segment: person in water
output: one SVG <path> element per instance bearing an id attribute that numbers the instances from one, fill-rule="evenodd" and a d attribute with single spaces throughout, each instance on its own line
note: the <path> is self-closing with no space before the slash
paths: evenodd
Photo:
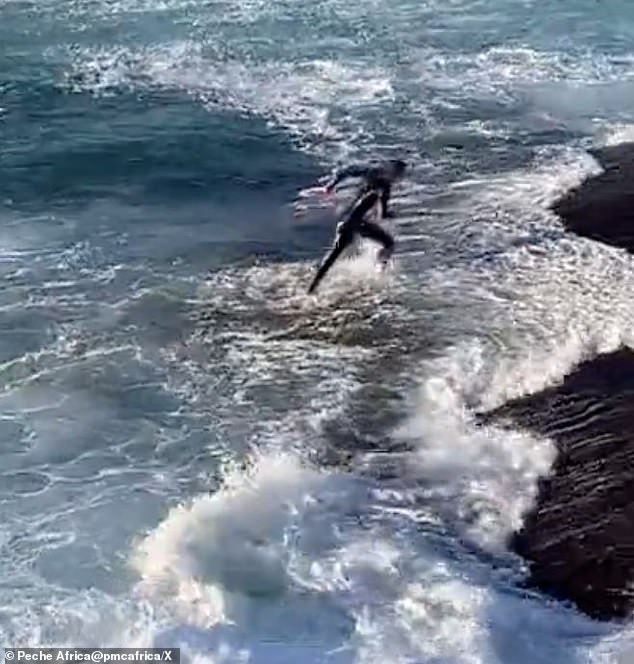
<path id="1" fill-rule="evenodd" d="M 362 237 L 371 239 L 382 245 L 378 258 L 385 266 L 393 252 L 394 240 L 392 236 L 377 224 L 367 219 L 366 215 L 378 205 L 381 204 L 383 193 L 375 190 L 369 190 L 362 194 L 361 198 L 357 201 L 348 216 L 337 225 L 335 241 L 333 246 L 320 265 L 308 289 L 309 294 L 313 293 L 321 281 L 343 251 L 351 245 L 357 235 Z"/>
<path id="2" fill-rule="evenodd" d="M 332 193 L 339 183 L 349 178 L 361 178 L 363 182 L 357 198 L 373 190 L 379 192 L 382 218 L 391 216 L 388 206 L 393 183 L 402 178 L 406 170 L 407 165 L 403 160 L 393 159 L 373 165 L 354 164 L 342 169 L 336 170 L 331 179 L 324 187 L 325 193 Z"/>

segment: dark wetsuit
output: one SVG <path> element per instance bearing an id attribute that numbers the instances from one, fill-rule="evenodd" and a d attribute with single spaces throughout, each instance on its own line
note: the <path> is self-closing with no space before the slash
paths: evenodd
<path id="1" fill-rule="evenodd" d="M 336 171 L 333 177 L 327 185 L 327 189 L 332 190 L 342 181 L 348 178 L 361 178 L 363 183 L 359 192 L 359 197 L 373 190 L 380 192 L 380 196 L 382 217 L 389 217 L 388 204 L 391 193 L 391 187 L 395 180 L 401 177 L 407 165 L 402 160 L 391 160 L 375 165 L 352 165 L 346 168 Z"/>
<path id="2" fill-rule="evenodd" d="M 364 194 L 357 202 L 347 218 L 339 223 L 337 227 L 337 233 L 333 247 L 323 260 L 315 276 L 308 289 L 308 293 L 312 293 L 343 251 L 351 245 L 356 235 L 371 239 L 383 245 L 379 255 L 381 260 L 385 263 L 389 260 L 394 246 L 394 240 L 391 235 L 378 225 L 365 219 L 365 215 L 373 208 L 380 199 L 379 194 L 373 190 Z"/>

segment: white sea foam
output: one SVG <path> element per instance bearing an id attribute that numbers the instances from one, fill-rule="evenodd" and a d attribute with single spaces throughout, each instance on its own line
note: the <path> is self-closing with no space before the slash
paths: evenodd
<path id="1" fill-rule="evenodd" d="M 171 374 L 164 387 L 193 408 L 198 417 L 255 419 L 245 464 L 220 469 L 218 489 L 211 495 L 193 495 L 168 511 L 131 545 L 135 590 L 117 595 L 68 591 L 68 601 L 45 601 L 54 590 L 29 576 L 42 612 L 20 609 L 2 623 L 1 641 L 28 644 L 67 641 L 118 645 L 181 644 L 195 662 L 370 662 L 468 664 L 625 663 L 632 649 L 628 629 L 597 644 L 609 631 L 543 598 L 523 595 L 514 586 L 518 564 L 504 554 L 504 542 L 533 498 L 537 477 L 548 469 L 555 452 L 550 441 L 518 432 L 475 426 L 473 412 L 557 382 L 580 360 L 632 340 L 631 261 L 624 253 L 566 235 L 546 206 L 599 167 L 579 150 L 542 152 L 533 168 L 494 178 L 478 176 L 454 185 L 450 223 L 468 225 L 475 215 L 482 222 L 470 241 L 428 272 L 422 260 L 413 267 L 416 281 L 401 280 L 375 275 L 367 257 L 337 266 L 319 298 L 307 298 L 303 291 L 311 265 L 282 265 L 222 271 L 200 288 L 200 300 L 224 314 L 230 328 L 163 353 Z M 354 150 L 376 148 L 375 130 L 392 149 L 411 150 L 417 163 L 424 158 L 411 143 L 473 100 L 509 104 L 526 99 L 554 126 L 576 113 L 611 112 L 631 89 L 632 59 L 592 53 L 545 52 L 530 46 L 490 47 L 475 55 L 467 47 L 454 53 L 426 46 L 411 50 L 410 26 L 421 17 L 417 8 L 335 2 L 325 7 L 340 20 L 352 20 L 347 46 L 357 47 L 383 30 L 397 44 L 401 28 L 408 63 L 388 64 L 381 48 L 371 60 L 303 52 L 274 63 L 251 52 L 248 58 L 224 54 L 199 37 L 201 24 L 219 41 L 225 36 L 204 18 L 193 20 L 191 34 L 136 46 L 81 46 L 66 52 L 68 89 L 100 95 L 157 88 L 183 92 L 204 105 L 261 117 L 288 131 L 303 145 L 332 161 Z M 421 385 L 409 400 L 409 414 L 394 434 L 409 443 L 410 451 L 391 455 L 359 454 L 350 472 L 318 469 L 308 464 L 306 432 L 319 438 L 320 424 L 341 414 L 359 386 L 359 368 L 382 351 L 336 344 L 337 333 L 348 321 L 333 311 L 361 311 L 368 319 L 405 283 L 413 304 L 430 292 L 437 296 L 428 329 L 453 332 L 457 339 L 431 359 L 408 363 Z M 194 11 L 200 2 L 126 0 L 107 4 L 73 3 L 74 12 L 120 20 L 127 12 Z M 248 32 L 283 8 L 292 15 L 293 2 L 280 5 L 251 0 L 208 9 Z M 294 384 L 304 403 L 282 417 L 276 408 L 255 410 L 256 389 L 264 401 L 284 379 Z M 510 132 L 503 120 L 468 120 L 460 129 L 489 139 Z M 71 360 L 83 337 L 64 330 L 54 370 Z M 432 16 L 445 10 L 456 27 L 472 6 L 463 1 L 421 8 Z M 416 225 L 424 191 L 409 187 L 407 224 Z M 430 244 L 435 220 L 432 211 L 410 238 Z M 239 319 L 243 312 L 261 313 L 262 333 Z M 391 479 L 381 477 L 381 463 L 398 463 L 399 473 Z M 609 143 L 630 139 L 629 124 L 611 134 Z M 79 432 L 86 434 L 95 421 L 79 414 Z M 314 4 L 303 3 L 305 22 L 312 26 Z M 19 542 L 3 531 L 2 541 L 19 551 Z M 407 314 L 404 305 L 389 309 L 395 320 Z M 476 329 L 471 339 L 459 338 L 467 323 Z M 53 438 L 63 445 L 63 432 L 51 423 Z M 491 306 L 494 315 L 478 315 L 478 304 Z M 211 349 L 220 357 L 213 369 L 207 363 Z M 403 25 L 393 25 L 383 11 L 391 12 Z M 77 398 L 83 412 L 90 413 L 90 403 Z M 169 429 L 156 433 L 174 444 Z M 403 88 L 409 105 L 402 109 Z"/>
<path id="2" fill-rule="evenodd" d="M 210 107 L 231 109 L 239 112 L 258 115 L 293 133 L 295 137 L 315 148 L 325 144 L 336 150 L 341 159 L 354 142 L 354 137 L 368 130 L 359 120 L 356 111 L 389 101 L 394 96 L 389 73 L 378 67 L 369 67 L 361 62 L 320 59 L 288 63 L 284 62 L 249 64 L 236 60 L 219 59 L 197 42 L 186 41 L 134 49 L 127 48 L 81 49 L 72 51 L 73 64 L 68 76 L 68 84 L 74 91 L 88 91 L 96 95 L 111 94 L 122 89 L 142 89 L 150 85 L 186 92 Z"/>

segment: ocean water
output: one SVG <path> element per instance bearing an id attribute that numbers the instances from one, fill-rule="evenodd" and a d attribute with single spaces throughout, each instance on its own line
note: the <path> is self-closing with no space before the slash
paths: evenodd
<path id="1" fill-rule="evenodd" d="M 626 625 L 596 624 L 566 605 L 521 588 L 526 570 L 504 546 L 555 455 L 551 440 L 474 425 L 473 413 L 556 382 L 580 359 L 634 340 L 633 260 L 621 251 L 563 233 L 547 205 L 598 168 L 586 148 L 634 138 L 634 4 L 620 0 L 446 0 L 363 2 L 288 0 L 0 0 L 0 645 L 179 645 L 187 661 L 216 663 L 627 664 L 634 658 L 634 632 Z M 405 156 L 412 169 L 394 194 L 396 257 L 386 275 L 376 273 L 371 245 L 335 268 L 315 298 L 303 295 L 312 271 L 331 239 L 333 215 L 327 208 L 294 218 L 292 200 L 335 165 L 357 158 Z"/>

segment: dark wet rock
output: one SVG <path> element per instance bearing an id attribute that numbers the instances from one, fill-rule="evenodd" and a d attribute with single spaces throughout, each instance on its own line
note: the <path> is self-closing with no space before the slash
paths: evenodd
<path id="1" fill-rule="evenodd" d="M 552 209 L 558 215 L 569 230 L 580 235 L 634 252 L 634 143 L 626 143 L 597 149 L 589 151 L 599 163 L 603 170 L 600 174 L 590 177 L 554 203 Z"/>
<path id="2" fill-rule="evenodd" d="M 617 351 L 581 363 L 559 384 L 532 395 L 514 400 L 480 417 L 483 422 L 506 421 L 536 433 L 550 437 L 556 445 L 558 453 L 550 476 L 541 480 L 535 506 L 525 516 L 523 528 L 512 538 L 511 547 L 529 562 L 530 582 L 551 595 L 574 602 L 583 611 L 594 618 L 609 619 L 629 617 L 634 609 L 634 445 L 634 351 L 624 346 Z"/>

